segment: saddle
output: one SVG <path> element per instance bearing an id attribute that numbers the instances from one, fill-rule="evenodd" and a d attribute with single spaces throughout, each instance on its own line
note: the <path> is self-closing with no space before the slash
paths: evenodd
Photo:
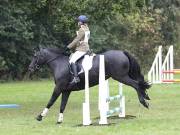
<path id="1" fill-rule="evenodd" d="M 90 50 L 88 51 L 75 62 L 77 63 L 75 63 L 77 66 L 78 75 L 82 73 L 84 73 L 84 69 L 82 65 L 82 64 L 85 60 L 84 57 L 85 59 L 85 55 L 89 55 L 90 58 L 89 61 L 91 64 L 92 66 L 93 58 L 96 54 L 92 52 L 94 51 Z M 73 75 L 73 74 L 70 64 L 69 65 L 69 69 L 71 74 Z"/>

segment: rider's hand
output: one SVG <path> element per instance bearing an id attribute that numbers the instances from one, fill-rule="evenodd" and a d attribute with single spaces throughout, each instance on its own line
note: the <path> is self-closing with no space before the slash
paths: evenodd
<path id="1" fill-rule="evenodd" d="M 62 54 L 67 55 L 69 56 L 70 54 L 71 53 L 69 48 L 66 48 L 64 53 Z"/>
<path id="2" fill-rule="evenodd" d="M 70 52 L 70 49 L 67 47 L 65 50 L 65 52 Z"/>

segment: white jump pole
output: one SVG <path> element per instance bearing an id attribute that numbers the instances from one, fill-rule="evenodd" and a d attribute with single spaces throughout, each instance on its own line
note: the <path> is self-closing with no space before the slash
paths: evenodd
<path id="1" fill-rule="evenodd" d="M 148 73 L 148 80 L 152 83 L 161 83 L 161 79 L 162 73 L 161 75 L 162 69 L 162 46 L 159 46 L 159 48 L 154 60 L 150 70 Z"/>
<path id="2" fill-rule="evenodd" d="M 89 63 L 88 59 L 89 61 L 89 57 L 87 54 L 85 57 L 86 60 L 84 60 L 85 62 L 83 66 L 85 73 L 85 102 L 83 104 L 83 125 L 84 125 L 86 126 L 91 124 L 90 115 L 90 111 L 89 96 L 89 68 L 90 68 L 88 63 Z"/>
<path id="3" fill-rule="evenodd" d="M 106 95 L 108 97 L 110 96 L 110 93 L 109 93 L 109 82 L 108 79 L 107 80 L 105 80 L 106 90 L 108 91 L 106 93 L 107 95 Z M 99 92 L 99 101 L 98 101 L 98 108 L 100 112 L 100 107 L 101 105 L 100 105 L 100 101 L 101 101 L 100 99 L 101 99 L 101 95 L 100 95 L 101 93 Z M 109 101 L 107 105 L 107 110 L 109 110 Z M 100 86 L 101 84 L 99 86 L 99 90 L 102 87 Z M 104 92 L 105 92 L 105 89 Z M 100 80 L 99 80 L 100 81 Z M 100 82 L 99 83 L 100 83 Z"/>
<path id="4" fill-rule="evenodd" d="M 110 91 L 109 86 L 109 82 L 107 78 L 106 83 L 106 85 L 107 89 L 106 87 L 107 94 L 106 92 L 107 95 L 105 96 L 110 97 L 110 93 L 109 89 Z M 109 104 L 110 106 L 110 102 L 106 101 L 107 103 L 106 102 L 107 108 L 108 111 L 110 109 Z"/>
<path id="5" fill-rule="evenodd" d="M 123 88 L 123 84 L 121 83 L 119 83 L 119 92 L 120 98 L 119 103 L 120 101 L 119 105 L 120 103 L 120 110 L 119 117 L 125 117 L 125 96 L 123 96 L 123 90 L 122 92 Z"/>
<path id="6" fill-rule="evenodd" d="M 107 83 L 105 79 L 105 68 L 104 55 L 100 55 L 99 64 L 99 103 L 100 119 L 99 124 L 108 124 L 107 119 L 107 113 L 108 103 L 106 101 L 108 93 L 107 92 Z"/>
<path id="7" fill-rule="evenodd" d="M 173 70 L 174 68 L 174 61 L 173 57 L 174 53 L 173 45 L 171 45 L 170 48 L 171 48 L 170 57 L 170 70 Z M 171 80 L 175 79 L 174 78 L 174 74 L 171 74 L 170 77 Z"/>
<path id="8" fill-rule="evenodd" d="M 162 65 L 162 71 L 169 71 L 174 69 L 173 56 L 173 45 L 171 45 L 168 50 L 167 54 L 164 61 Z M 173 80 L 174 76 L 173 78 L 173 74 L 162 74 L 162 80 Z M 170 83 L 168 82 L 162 82 L 165 83 Z"/>

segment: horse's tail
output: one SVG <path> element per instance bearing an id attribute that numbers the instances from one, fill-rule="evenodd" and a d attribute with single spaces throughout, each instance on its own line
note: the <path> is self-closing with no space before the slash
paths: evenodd
<path id="1" fill-rule="evenodd" d="M 146 89 L 149 89 L 151 86 L 149 83 L 144 80 L 144 76 L 141 74 L 141 70 L 139 65 L 136 59 L 129 54 L 128 52 L 124 51 L 124 54 L 128 57 L 130 64 L 129 72 L 128 75 L 129 75 L 131 79 L 138 81 L 139 86 L 142 91 L 142 93 L 145 97 L 146 95 Z"/>

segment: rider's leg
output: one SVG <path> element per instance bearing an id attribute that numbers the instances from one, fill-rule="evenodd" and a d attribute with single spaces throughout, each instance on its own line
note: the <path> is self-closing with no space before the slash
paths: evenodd
<path id="1" fill-rule="evenodd" d="M 71 63 L 71 68 L 74 75 L 74 76 L 73 80 L 69 83 L 72 84 L 80 82 L 80 80 L 78 76 L 77 67 L 78 66 L 74 63 Z"/>
<path id="2" fill-rule="evenodd" d="M 76 51 L 72 56 L 70 60 L 71 68 L 74 75 L 74 77 L 72 81 L 71 80 L 70 84 L 74 84 L 80 82 L 80 80 L 78 76 L 77 67 L 77 65 L 75 64 L 78 59 L 83 56 L 86 52 Z"/>

